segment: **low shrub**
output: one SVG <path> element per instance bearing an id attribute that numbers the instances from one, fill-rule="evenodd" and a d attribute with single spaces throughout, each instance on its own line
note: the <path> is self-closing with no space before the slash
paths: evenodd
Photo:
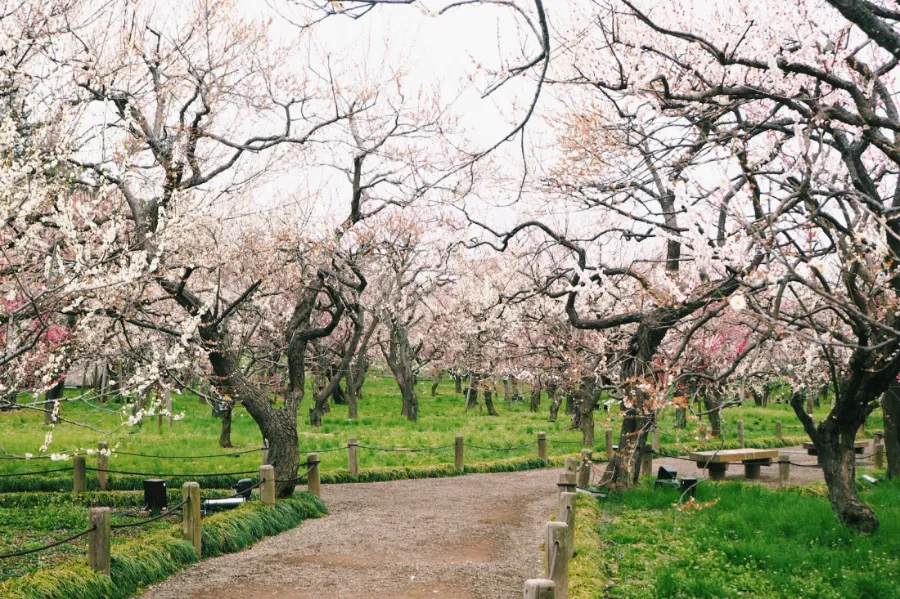
<path id="1" fill-rule="evenodd" d="M 198 559 L 192 544 L 181 538 L 180 524 L 165 530 L 151 533 L 133 541 L 114 545 L 111 560 L 111 576 L 107 578 L 88 567 L 83 559 L 74 560 L 59 566 L 0 583 L 0 599 L 125 599 L 135 594 L 143 587 L 161 581 Z M 297 526 L 304 520 L 326 514 L 326 509 L 321 500 L 307 493 L 303 493 L 277 503 L 274 509 L 259 502 L 249 502 L 232 511 L 217 514 L 205 519 L 203 525 L 203 557 L 219 555 L 240 550 L 267 536 L 276 534 Z"/>

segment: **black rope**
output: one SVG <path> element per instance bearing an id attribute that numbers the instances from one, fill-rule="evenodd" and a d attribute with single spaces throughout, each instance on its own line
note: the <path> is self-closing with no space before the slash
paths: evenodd
<path id="1" fill-rule="evenodd" d="M 199 477 L 222 476 L 230 476 L 252 474 L 257 474 L 258 471 L 224 472 L 225 473 L 155 473 L 139 472 L 112 470 L 106 470 L 90 467 L 86 467 L 87 471 L 105 472 L 109 474 L 117 474 L 162 477 Z"/>
<path id="2" fill-rule="evenodd" d="M 484 446 L 480 446 L 467 443 L 464 443 L 465 448 L 466 447 L 483 450 L 502 451 L 513 451 L 523 449 L 532 446 L 536 444 L 536 442 L 532 442 L 516 447 L 504 447 Z"/>
<path id="3" fill-rule="evenodd" d="M 192 456 L 177 456 L 155 455 L 117 451 L 113 451 L 112 454 L 148 458 L 171 459 L 200 459 L 224 457 L 234 457 L 246 454 L 259 452 L 263 451 L 263 448 L 259 448 L 238 452 Z"/>
<path id="4" fill-rule="evenodd" d="M 22 556 L 43 551 L 69 542 L 84 536 L 96 530 L 96 526 L 95 526 L 87 530 L 77 534 L 45 546 L 33 549 L 25 550 L 4 554 L 0 554 L 0 559 L 4 559 Z"/>
<path id="5" fill-rule="evenodd" d="M 176 506 L 164 512 L 159 515 L 139 522 L 116 525 L 111 525 L 110 528 L 114 530 L 138 527 L 142 526 L 175 514 L 178 509 L 188 503 L 189 499 L 186 499 Z"/>
<path id="6" fill-rule="evenodd" d="M 371 450 L 375 451 L 392 452 L 414 453 L 440 450 L 454 447 L 455 444 L 446 445 L 433 447 L 413 449 L 399 448 L 386 448 L 358 445 L 359 448 Z"/>
<path id="7" fill-rule="evenodd" d="M 278 483 L 286 483 L 295 482 L 307 477 L 311 471 L 317 467 L 318 463 L 315 463 L 303 474 L 296 477 L 292 479 L 280 480 L 277 479 L 273 482 Z"/>
<path id="8" fill-rule="evenodd" d="M 0 474 L 0 478 L 19 476 L 27 476 L 44 474 L 67 471 L 72 471 L 74 467 L 66 467 L 68 468 L 55 469 L 51 470 L 39 471 L 22 472 L 18 473 L 12 473 Z"/>

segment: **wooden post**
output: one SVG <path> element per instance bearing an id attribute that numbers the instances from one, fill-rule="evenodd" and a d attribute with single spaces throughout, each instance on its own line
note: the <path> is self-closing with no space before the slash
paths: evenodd
<path id="1" fill-rule="evenodd" d="M 775 424 L 776 428 L 775 433 L 776 434 L 776 438 L 779 442 L 783 440 L 782 429 L 782 422 L 777 420 Z"/>
<path id="2" fill-rule="evenodd" d="M 271 465 L 262 465 L 259 470 L 260 481 L 263 481 L 260 487 L 260 500 L 265 504 L 274 506 L 275 502 L 275 480 L 274 467 Z"/>
<path id="3" fill-rule="evenodd" d="M 320 460 L 317 453 L 309 453 L 307 456 L 307 460 L 310 470 L 308 476 L 308 491 L 317 497 L 321 497 L 320 466 Z"/>
<path id="4" fill-rule="evenodd" d="M 557 483 L 558 491 L 561 493 L 566 492 L 575 493 L 577 489 L 576 488 L 575 473 L 564 471 L 559 474 L 559 482 Z"/>
<path id="5" fill-rule="evenodd" d="M 108 576 L 110 575 L 110 507 L 92 507 L 89 511 L 89 526 L 94 529 L 89 535 L 88 561 L 90 567 Z"/>
<path id="6" fill-rule="evenodd" d="M 780 454 L 778 459 L 779 467 L 779 486 L 782 488 L 786 488 L 790 486 L 790 455 Z"/>
<path id="7" fill-rule="evenodd" d="M 557 521 L 566 523 L 568 532 L 567 543 L 569 551 L 568 555 L 570 559 L 574 554 L 575 515 L 576 499 L 577 493 L 564 492 L 559 494 L 557 516 Z"/>
<path id="8" fill-rule="evenodd" d="M 645 444 L 642 449 L 640 473 L 641 476 L 647 476 L 652 474 L 652 467 L 653 451 L 651 446 Z"/>
<path id="9" fill-rule="evenodd" d="M 652 449 L 658 452 L 660 448 L 660 434 L 659 430 L 658 425 L 654 425 L 652 432 Z"/>
<path id="10" fill-rule="evenodd" d="M 741 448 L 745 447 L 744 420 L 738 420 L 737 423 L 738 437 L 738 441 Z"/>
<path id="11" fill-rule="evenodd" d="M 585 488 L 590 484 L 592 460 L 592 450 L 588 449 L 582 449 L 581 454 L 581 460 L 580 469 L 577 474 L 578 486 Z"/>
<path id="12" fill-rule="evenodd" d="M 574 475 L 577 471 L 578 463 L 578 459 L 574 457 L 570 456 L 565 458 L 564 467 L 565 471 L 572 473 Z"/>
<path id="13" fill-rule="evenodd" d="M 356 476 L 358 475 L 358 442 L 355 437 L 348 440 L 348 468 L 351 475 Z"/>
<path id="14" fill-rule="evenodd" d="M 611 461 L 613 456 L 613 433 L 612 429 L 607 428 L 605 431 L 605 445 L 606 457 L 607 461 Z"/>
<path id="15" fill-rule="evenodd" d="M 464 469 L 464 450 L 463 441 L 464 439 L 462 435 L 457 435 L 455 439 L 455 467 L 458 471 L 462 472 Z"/>
<path id="16" fill-rule="evenodd" d="M 884 444 L 876 444 L 874 447 L 874 466 L 879 469 L 884 467 Z"/>
<path id="17" fill-rule="evenodd" d="M 569 554 L 567 525 L 562 522 L 550 522 L 546 525 L 545 534 L 545 554 L 547 573 L 547 578 L 553 581 L 556 586 L 556 599 L 568 599 L 568 564 Z"/>
<path id="18" fill-rule="evenodd" d="M 75 455 L 73 458 L 73 490 L 75 493 L 86 492 L 86 460 L 84 455 Z"/>
<path id="19" fill-rule="evenodd" d="M 185 538 L 192 543 L 198 557 L 202 557 L 202 535 L 201 510 L 200 487 L 198 482 L 186 482 L 183 486 L 183 500 L 188 501 L 183 507 L 183 531 Z"/>
<path id="20" fill-rule="evenodd" d="M 261 465 L 265 465 L 268 464 L 269 447 L 268 440 L 264 437 L 262 442 L 261 461 Z"/>
<path id="21" fill-rule="evenodd" d="M 166 408 L 167 416 L 168 429 L 171 431 L 173 427 L 173 419 L 172 400 L 170 391 L 168 389 L 164 391 L 165 397 L 165 404 Z"/>
<path id="22" fill-rule="evenodd" d="M 98 442 L 98 449 L 97 475 L 100 491 L 107 491 L 108 477 L 108 442 Z"/>
<path id="23" fill-rule="evenodd" d="M 537 445 L 538 457 L 542 460 L 546 461 L 548 459 L 547 446 L 547 440 L 545 432 L 537 432 Z"/>
<path id="24" fill-rule="evenodd" d="M 556 587 L 554 581 L 547 579 L 530 579 L 525 582 L 523 599 L 556 599 L 556 595 L 555 591 Z"/>

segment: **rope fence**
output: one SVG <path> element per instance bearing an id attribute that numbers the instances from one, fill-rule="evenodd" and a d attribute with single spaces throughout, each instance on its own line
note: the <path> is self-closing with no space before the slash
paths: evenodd
<path id="1" fill-rule="evenodd" d="M 97 527 L 93 527 L 81 532 L 66 538 L 41 547 L 13 552 L 12 553 L 0 554 L 0 559 L 4 559 L 18 557 L 40 552 L 62 545 L 87 535 L 95 531 Z"/>
<path id="2" fill-rule="evenodd" d="M 140 476 L 167 477 L 188 478 L 193 477 L 200 478 L 204 477 L 225 476 L 234 476 L 252 474 L 256 474 L 257 471 L 223 472 L 207 473 L 154 473 L 103 469 L 92 467 L 86 467 L 86 471 L 103 472 L 109 474 L 132 475 Z"/>
<path id="3" fill-rule="evenodd" d="M 178 510 L 189 502 L 189 499 L 185 499 L 178 505 L 154 517 L 148 519 L 133 523 L 114 525 L 110 525 L 110 530 L 115 530 L 139 527 L 179 513 L 175 510 Z"/>

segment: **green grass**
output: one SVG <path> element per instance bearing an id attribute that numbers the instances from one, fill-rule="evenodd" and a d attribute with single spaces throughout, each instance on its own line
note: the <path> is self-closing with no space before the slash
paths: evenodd
<path id="1" fill-rule="evenodd" d="M 81 538 L 73 544 L 70 551 L 59 551 L 49 554 L 41 553 L 40 563 L 35 564 L 24 558 L 6 561 L 0 581 L 0 599 L 122 599 L 132 596 L 145 586 L 163 580 L 197 559 L 238 551 L 267 536 L 274 535 L 299 525 L 304 520 L 325 514 L 324 504 L 317 497 L 304 493 L 289 499 L 279 501 L 274 508 L 257 501 L 245 504 L 234 510 L 213 515 L 203 520 L 202 556 L 197 555 L 192 545 L 182 538 L 181 525 L 161 520 L 139 528 L 113 531 L 111 558 L 111 579 L 100 575 L 88 568 Z M 0 521 L 23 530 L 20 520 L 32 519 L 37 529 L 52 528 L 58 537 L 63 529 L 79 530 L 87 527 L 87 511 L 83 506 L 54 504 L 31 508 L 0 509 Z M 114 524 L 122 516 L 114 516 Z"/>
<path id="2" fill-rule="evenodd" d="M 702 509 L 676 510 L 677 490 L 655 489 L 648 483 L 588 506 L 579 503 L 576 551 L 571 577 L 573 599 L 604 597 L 627 599 L 675 599 L 736 597 L 773 598 L 837 598 L 884 599 L 900 597 L 900 480 L 886 481 L 862 491 L 863 499 L 875 509 L 882 526 L 874 535 L 857 535 L 837 523 L 819 485 L 811 489 L 773 490 L 762 486 L 738 483 L 704 484 L 698 488 L 697 503 Z"/>
<path id="3" fill-rule="evenodd" d="M 525 403 L 508 404 L 500 400 L 496 402 L 501 416 L 491 417 L 481 410 L 465 413 L 463 397 L 454 393 L 452 381 L 443 381 L 435 398 L 429 395 L 430 381 L 419 382 L 420 410 L 418 423 L 411 423 L 399 415 L 400 400 L 398 388 L 390 377 L 370 377 L 356 420 L 348 420 L 346 406 L 334 406 L 321 427 L 310 427 L 305 414 L 309 398 L 300 406 L 299 439 L 301 454 L 319 450 L 323 473 L 346 471 L 346 441 L 355 436 L 363 446 L 407 449 L 451 445 L 457 433 L 464 436 L 468 444 L 510 448 L 534 442 L 538 431 L 547 431 L 549 456 L 564 456 L 580 449 L 580 432 L 570 429 L 570 419 L 561 412 L 556 423 L 549 422 L 546 396 L 539 413 L 532 414 Z M 146 420 L 141 427 L 122 426 L 117 403 L 105 404 L 107 411 L 78 402 L 64 403 L 62 416 L 112 433 L 107 435 L 65 423 L 56 426 L 50 452 L 74 448 L 93 449 L 102 440 L 121 451 L 157 455 L 202 455 L 228 452 L 218 447 L 220 421 L 211 416 L 209 406 L 201 405 L 192 394 L 174 397 L 173 409 L 176 413 L 185 412 L 185 420 L 175 421 L 173 431 L 158 428 L 155 417 Z M 166 475 L 173 487 L 182 481 L 171 475 L 182 473 L 224 473 L 257 470 L 261 454 L 251 453 L 235 457 L 160 460 L 114 454 L 110 459 L 110 469 Z M 736 420 L 744 419 L 747 444 L 774 445 L 775 421 L 783 421 L 784 435 L 797 442 L 806 438 L 788 405 L 780 404 L 761 409 L 751 405 L 727 409 L 723 431 L 727 442 L 736 443 Z M 47 431 L 42 413 L 27 410 L 0 413 L 0 444 L 11 454 L 37 453 Z M 453 447 L 418 453 L 359 450 L 360 469 L 384 469 L 424 467 L 453 463 Z M 685 431 L 674 430 L 674 410 L 668 409 L 661 420 L 661 442 L 666 453 L 682 453 L 699 445 L 699 425 L 691 422 Z M 236 451 L 259 448 L 261 440 L 258 428 L 243 408 L 235 409 L 232 438 Z M 66 490 L 72 474 L 62 473 L 48 476 L 60 480 L 50 483 L 32 478 L 0 478 L 0 491 Z M 535 457 L 535 445 L 512 451 L 501 451 L 466 448 L 466 462 L 487 462 L 513 457 Z M 0 473 L 47 470 L 72 464 L 38 460 L 0 460 Z M 620 424 L 618 412 L 596 411 L 596 451 L 602 456 L 605 428 L 613 429 L 616 443 Z M 113 475 L 113 485 L 117 489 L 139 489 L 144 476 Z M 242 476 L 223 476 L 218 480 L 203 481 L 206 486 L 226 486 Z M 868 432 L 880 427 L 880 411 L 871 417 Z M 96 465 L 96 458 L 89 455 L 88 466 Z M 824 407 L 816 413 L 821 417 L 827 412 Z M 95 476 L 89 472 L 89 485 Z"/>

